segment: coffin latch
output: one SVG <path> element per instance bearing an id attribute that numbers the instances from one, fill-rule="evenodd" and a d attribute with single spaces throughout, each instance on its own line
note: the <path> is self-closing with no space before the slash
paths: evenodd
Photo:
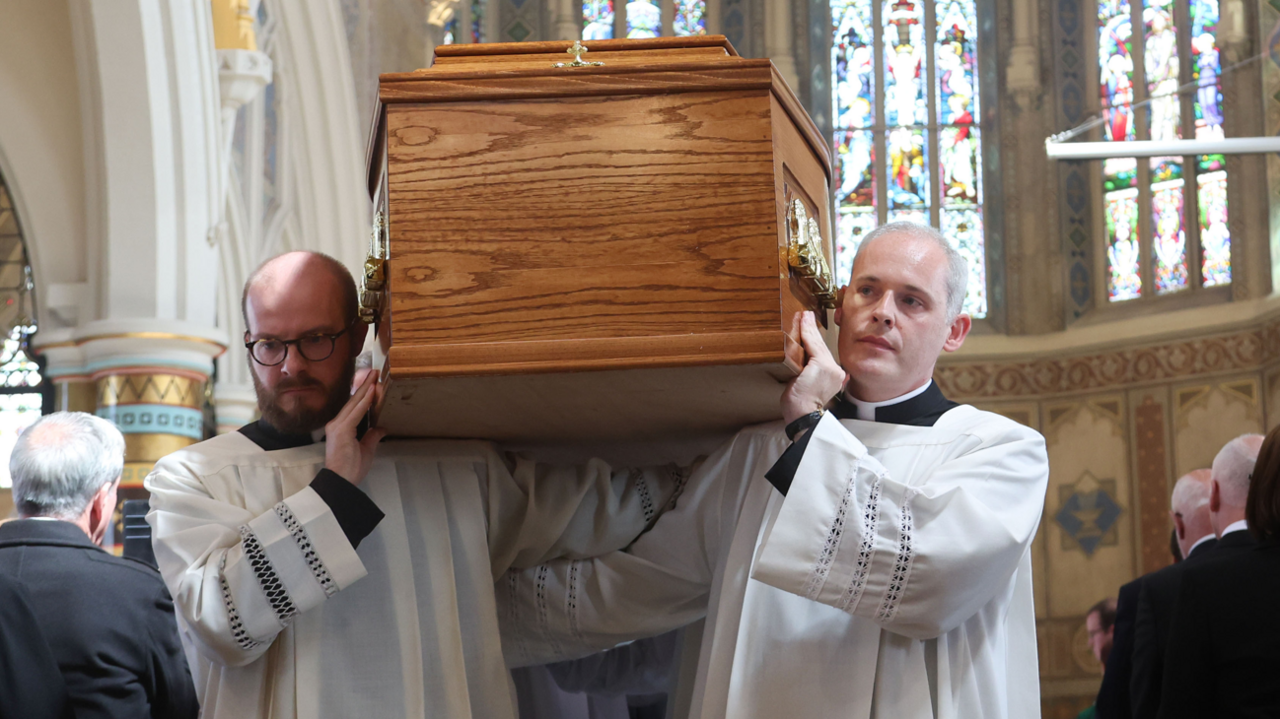
<path id="1" fill-rule="evenodd" d="M 359 309 L 359 318 L 370 325 L 377 320 L 382 309 L 382 293 L 386 284 L 386 257 L 384 225 L 384 215 L 379 210 L 375 215 L 371 233 L 369 253 L 365 262 L 361 286 Z"/>
<path id="2" fill-rule="evenodd" d="M 817 219 L 811 216 L 800 198 L 793 198 L 788 208 L 787 219 L 788 253 L 788 263 L 823 309 L 834 309 L 836 305 L 836 291 L 832 273 L 822 247 L 822 239 Z"/>

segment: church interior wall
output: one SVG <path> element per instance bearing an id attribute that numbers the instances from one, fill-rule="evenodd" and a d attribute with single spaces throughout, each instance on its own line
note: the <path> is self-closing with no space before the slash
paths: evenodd
<path id="1" fill-rule="evenodd" d="M 1004 415 L 1041 431 L 1046 438 L 1052 472 L 1040 529 L 1032 548 L 1044 716 L 1072 716 L 1091 703 L 1100 683 L 1100 667 L 1088 650 L 1084 616 L 1090 606 L 1137 576 L 1170 564 L 1168 498 L 1176 479 L 1190 470 L 1209 466 L 1222 444 L 1241 434 L 1263 432 L 1280 423 L 1280 315 L 1273 310 L 1223 331 L 1207 327 L 1153 339 L 1108 340 L 1090 348 L 979 361 L 950 357 L 934 377 L 949 396 Z"/>
<path id="2" fill-rule="evenodd" d="M 38 287 L 37 301 L 62 308 L 64 313 L 40 312 L 51 327 L 74 322 L 79 291 L 89 279 L 86 240 L 86 179 L 76 54 L 73 49 L 72 18 L 65 3 L 13 3 L 6 6 L 4 22 L 0 22 L 0 144 L 0 166 L 14 198 Z"/>

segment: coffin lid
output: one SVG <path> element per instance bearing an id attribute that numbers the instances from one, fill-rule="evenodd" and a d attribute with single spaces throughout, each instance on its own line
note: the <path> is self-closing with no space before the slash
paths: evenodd
<path id="1" fill-rule="evenodd" d="M 477 101 L 509 101 L 538 98 L 657 94 L 727 90 L 770 90 L 823 164 L 830 180 L 832 160 L 830 147 L 789 86 L 770 60 L 741 58 L 724 35 L 583 41 L 588 50 L 582 60 L 605 62 L 603 67 L 554 67 L 555 63 L 573 61 L 567 51 L 575 42 L 565 41 L 466 44 L 438 46 L 434 66 L 406 73 L 387 73 L 380 76 L 379 102 L 368 147 L 370 191 L 375 191 L 382 164 L 380 136 L 387 104 Z"/>

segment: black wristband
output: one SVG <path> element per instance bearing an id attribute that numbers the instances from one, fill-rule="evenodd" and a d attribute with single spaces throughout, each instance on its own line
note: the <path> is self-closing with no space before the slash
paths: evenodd
<path id="1" fill-rule="evenodd" d="M 811 429 L 819 423 L 823 416 L 825 410 L 816 410 L 789 423 L 784 430 L 789 440 L 794 442 L 797 435 L 804 431 Z"/>
<path id="2" fill-rule="evenodd" d="M 376 505 L 364 492 L 331 470 L 323 467 L 313 480 L 310 486 L 330 508 L 352 547 L 357 548 L 362 540 L 372 532 L 384 517 L 384 513 Z"/>

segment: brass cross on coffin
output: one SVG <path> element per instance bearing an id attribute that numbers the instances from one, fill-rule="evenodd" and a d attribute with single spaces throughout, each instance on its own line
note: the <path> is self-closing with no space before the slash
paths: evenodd
<path id="1" fill-rule="evenodd" d="M 603 66 L 604 62 L 599 62 L 583 61 L 581 58 L 582 54 L 588 52 L 588 48 L 581 44 L 581 42 L 576 40 L 573 46 L 572 46 L 565 51 L 575 57 L 572 63 L 553 63 L 553 67 L 559 68 L 564 67 L 576 67 Z"/>

